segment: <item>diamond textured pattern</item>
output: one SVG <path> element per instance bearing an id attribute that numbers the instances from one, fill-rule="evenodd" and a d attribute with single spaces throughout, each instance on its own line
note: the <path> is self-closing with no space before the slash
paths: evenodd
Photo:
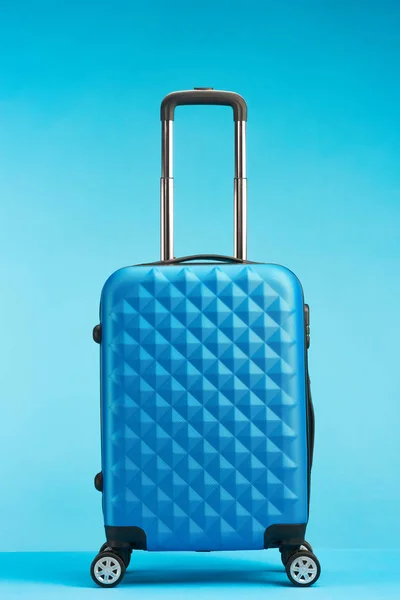
<path id="1" fill-rule="evenodd" d="M 284 267 L 265 264 L 237 265 L 198 264 L 187 266 L 145 266 L 124 268 L 112 275 L 104 287 L 101 302 L 102 342 L 101 349 L 102 395 L 103 505 L 105 524 L 111 526 L 139 526 L 146 532 L 148 550 L 225 550 L 262 548 L 265 529 L 270 525 L 306 523 L 308 509 L 304 325 L 302 289 L 296 277 Z"/>

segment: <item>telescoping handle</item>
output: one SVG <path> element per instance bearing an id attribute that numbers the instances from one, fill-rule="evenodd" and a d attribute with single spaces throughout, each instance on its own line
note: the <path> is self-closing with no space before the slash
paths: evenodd
<path id="1" fill-rule="evenodd" d="M 247 108 L 245 100 L 238 94 L 233 92 L 216 90 L 209 88 L 196 88 L 192 90 L 172 92 L 165 97 L 161 104 L 162 138 L 161 206 L 161 261 L 171 261 L 174 257 L 173 224 L 173 128 L 174 114 L 176 106 L 189 105 L 223 105 L 232 107 L 235 126 L 235 160 L 234 183 L 234 257 L 243 260 L 247 260 L 247 190 L 246 167 L 246 132 Z"/>

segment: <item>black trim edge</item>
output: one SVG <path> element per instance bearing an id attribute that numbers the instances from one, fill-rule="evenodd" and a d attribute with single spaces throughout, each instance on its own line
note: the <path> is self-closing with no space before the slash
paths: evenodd
<path id="1" fill-rule="evenodd" d="M 315 431 L 315 416 L 311 392 L 311 384 L 308 369 L 306 374 L 307 378 L 307 405 L 309 421 L 309 468 L 310 474 L 312 468 L 314 451 Z"/>
<path id="2" fill-rule="evenodd" d="M 206 261 L 219 262 L 231 264 L 258 264 L 258 263 L 230 256 L 213 254 L 198 254 L 196 255 L 192 255 L 181 257 L 175 258 L 165 261 L 157 261 L 149 263 L 144 263 L 134 266 L 158 266 L 179 265 L 183 264 L 187 262 L 196 261 Z"/>
<path id="3" fill-rule="evenodd" d="M 107 542 L 111 547 L 128 547 L 139 550 L 147 550 L 147 539 L 144 530 L 136 526 L 105 526 L 105 530 Z"/>
<path id="4" fill-rule="evenodd" d="M 306 526 L 307 524 L 277 524 L 269 526 L 265 531 L 264 536 L 264 549 L 273 548 L 277 548 L 283 546 L 297 546 L 301 545 L 305 538 Z"/>
<path id="5" fill-rule="evenodd" d="M 311 483 L 311 475 L 314 451 L 315 429 L 315 416 L 311 391 L 311 382 L 309 374 L 308 354 L 310 342 L 310 309 L 308 304 L 304 304 L 304 324 L 305 346 L 305 367 L 306 389 L 306 409 L 307 431 L 308 464 L 308 508 L 310 503 Z"/>

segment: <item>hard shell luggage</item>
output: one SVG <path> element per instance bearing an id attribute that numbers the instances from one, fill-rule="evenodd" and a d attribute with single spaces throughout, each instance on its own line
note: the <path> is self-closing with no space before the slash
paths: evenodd
<path id="1" fill-rule="evenodd" d="M 279 548 L 290 581 L 302 587 L 315 583 L 321 573 L 319 564 L 304 536 L 308 519 L 310 477 L 313 449 L 314 421 L 307 366 L 309 338 L 309 313 L 298 278 L 284 266 L 247 261 L 247 201 L 245 144 L 247 105 L 239 94 L 208 89 L 173 92 L 162 101 L 161 261 L 122 268 L 109 277 L 101 293 L 100 322 L 94 329 L 94 339 L 100 343 L 101 367 L 101 417 L 102 469 L 95 479 L 95 486 L 102 492 L 106 542 L 92 563 L 91 574 L 97 584 L 110 588 L 122 580 L 133 550 L 165 551 L 172 550 L 210 551 Z M 175 106 L 190 104 L 231 105 L 235 123 L 234 234 L 234 257 L 207 255 L 173 258 L 173 202 L 172 135 Z"/>

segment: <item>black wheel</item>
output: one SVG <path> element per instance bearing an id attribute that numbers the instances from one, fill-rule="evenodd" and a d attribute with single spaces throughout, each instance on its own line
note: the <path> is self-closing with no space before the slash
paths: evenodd
<path id="1" fill-rule="evenodd" d="M 117 554 L 121 557 L 124 562 L 126 569 L 129 566 L 131 558 L 131 553 L 132 553 L 131 549 L 127 548 L 113 548 L 107 543 L 109 542 L 105 542 L 101 547 L 99 551 L 99 553 L 101 553 L 107 551 L 112 552 Z"/>
<path id="2" fill-rule="evenodd" d="M 300 550 L 304 550 L 304 549 L 309 552 L 313 553 L 313 549 L 311 545 L 311 544 L 306 541 L 303 541 L 302 545 L 300 546 Z"/>
<path id="3" fill-rule="evenodd" d="M 126 568 L 123 560 L 118 554 L 109 551 L 105 551 L 98 554 L 92 562 L 90 570 L 91 576 L 94 582 L 101 587 L 114 587 L 120 583 L 124 576 Z"/>
<path id="4" fill-rule="evenodd" d="M 313 550 L 311 546 L 307 541 L 303 541 L 303 543 L 298 547 L 294 547 L 288 548 L 282 547 L 280 548 L 282 565 L 283 564 L 285 567 L 290 556 L 297 552 L 302 551 L 306 551 L 313 552 Z"/>
<path id="5" fill-rule="evenodd" d="M 304 551 L 299 551 L 289 557 L 285 567 L 287 575 L 292 584 L 298 587 L 308 587 L 314 584 L 319 578 L 321 570 L 319 562 L 316 556 L 312 552 Z"/>
<path id="6" fill-rule="evenodd" d="M 293 553 L 293 550 L 280 549 L 281 557 L 281 561 L 284 567 L 286 566 L 287 561 L 292 553 Z"/>

